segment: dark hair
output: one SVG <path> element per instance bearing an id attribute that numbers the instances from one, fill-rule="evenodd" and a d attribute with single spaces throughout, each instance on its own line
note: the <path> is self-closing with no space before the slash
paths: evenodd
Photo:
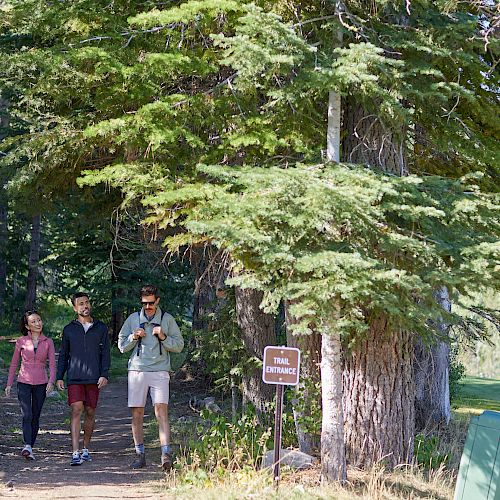
<path id="1" fill-rule="evenodd" d="M 71 298 L 73 306 L 76 304 L 76 300 L 79 298 L 83 297 L 87 297 L 89 300 L 89 296 L 87 293 L 83 292 L 77 292 L 73 294 Z"/>
<path id="2" fill-rule="evenodd" d="M 151 295 L 155 296 L 155 299 L 159 297 L 158 293 L 158 289 L 156 286 L 150 285 L 145 285 L 141 287 L 140 292 L 140 298 Z"/>
<path id="3" fill-rule="evenodd" d="M 25 336 L 27 336 L 29 331 L 28 326 L 28 317 L 33 314 L 36 314 L 40 316 L 40 314 L 35 310 L 26 310 L 21 318 L 20 325 L 20 332 Z"/>

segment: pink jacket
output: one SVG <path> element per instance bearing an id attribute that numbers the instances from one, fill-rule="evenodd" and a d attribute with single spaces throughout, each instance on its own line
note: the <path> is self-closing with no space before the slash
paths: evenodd
<path id="1" fill-rule="evenodd" d="M 47 382 L 54 383 L 55 379 L 55 352 L 53 340 L 41 334 L 39 335 L 37 352 L 35 353 L 33 341 L 30 332 L 28 335 L 17 338 L 15 349 L 10 366 L 8 377 L 7 386 L 11 386 L 14 380 L 16 370 L 18 366 L 19 360 L 21 357 L 21 365 L 18 376 L 17 381 L 32 385 L 46 384 Z M 49 363 L 50 377 L 48 380 L 46 369 L 47 359 Z"/>

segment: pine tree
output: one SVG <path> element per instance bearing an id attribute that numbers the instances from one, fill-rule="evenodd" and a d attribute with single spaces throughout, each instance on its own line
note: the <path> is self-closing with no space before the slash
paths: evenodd
<path id="1" fill-rule="evenodd" d="M 50 199 L 69 181 L 83 174 L 80 185 L 104 184 L 121 193 L 123 204 L 142 203 L 150 213 L 143 223 L 177 231 L 167 242 L 173 251 L 183 246 L 210 243 L 230 252 L 237 271 L 233 285 L 261 291 L 270 312 L 281 299 L 295 301 L 296 331 L 306 333 L 311 322 L 330 324 L 334 304 L 341 308 L 334 326 L 353 354 L 364 341 L 376 360 L 398 341 L 403 357 L 394 358 L 394 368 L 412 352 L 410 330 L 429 339 L 436 335 L 427 320 L 458 320 L 439 309 L 432 296 L 436 287 L 448 286 L 454 300 L 495 279 L 492 263 L 495 257 L 494 235 L 498 233 L 494 200 L 481 196 L 471 181 L 455 182 L 432 177 L 397 179 L 370 171 L 381 167 L 391 173 L 437 174 L 455 179 L 479 169 L 484 176 L 476 182 L 486 189 L 493 189 L 499 155 L 499 125 L 493 75 L 499 40 L 485 37 L 487 4 L 442 2 L 344 2 L 340 12 L 333 3 L 311 2 L 294 7 L 284 2 L 197 1 L 175 2 L 158 11 L 134 2 L 73 2 L 71 8 L 38 0 L 14 2 L 2 21 L 0 45 L 6 63 L 0 81 L 12 103 L 13 120 L 28 123 L 32 130 L 7 141 L 12 150 L 4 162 L 7 166 L 21 165 L 10 189 L 35 190 Z M 411 439 L 410 414 L 400 429 L 384 425 L 348 427 L 351 455 L 356 463 L 368 465 L 379 457 L 354 445 L 367 433 L 377 453 L 384 451 L 389 466 L 411 455 L 411 444 L 400 447 L 401 440 Z M 321 162 L 327 118 L 325 102 L 330 91 L 340 95 L 344 101 L 342 159 L 359 165 L 332 167 Z M 401 387 L 409 401 L 412 396 L 411 359 L 401 367 Z M 380 392 L 381 406 L 390 404 L 392 392 Z M 376 345 L 375 332 L 387 335 L 387 344 Z"/>

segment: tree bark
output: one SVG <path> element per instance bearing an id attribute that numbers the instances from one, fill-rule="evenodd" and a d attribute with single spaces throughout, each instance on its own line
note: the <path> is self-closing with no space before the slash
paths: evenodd
<path id="1" fill-rule="evenodd" d="M 448 424 L 451 416 L 450 394 L 449 387 L 449 360 L 450 348 L 447 342 L 439 341 L 433 345 L 429 346 L 418 340 L 415 347 L 415 384 L 416 388 L 415 407 L 416 429 L 421 431 L 429 425 L 436 425 L 441 423 Z M 451 304 L 447 288 L 443 287 L 435 293 L 436 299 L 443 309 L 449 312 L 451 311 Z M 442 335 L 448 336 L 448 326 L 443 320 L 437 325 Z"/>
<path id="2" fill-rule="evenodd" d="M 6 278 L 7 276 L 7 254 L 8 232 L 8 211 L 7 202 L 3 192 L 0 201 L 0 319 L 4 317 L 5 313 L 5 305 L 7 286 Z M 0 185 L 1 190 L 4 187 Z"/>
<path id="3" fill-rule="evenodd" d="M 340 95 L 330 90 L 329 94 L 328 117 L 327 142 L 327 161 L 340 162 L 340 149 L 341 127 L 341 99 Z"/>
<path id="4" fill-rule="evenodd" d="M 345 354 L 344 385 L 344 407 L 346 424 L 345 428 L 346 450 L 348 463 L 357 467 L 369 467 L 381 461 L 389 468 L 410 461 L 413 453 L 414 421 L 413 343 L 411 333 L 404 331 L 389 331 L 386 318 L 380 317 L 371 323 L 369 331 L 364 339 L 358 341 L 351 352 Z"/>
<path id="5" fill-rule="evenodd" d="M 345 357 L 344 378 L 345 436 L 348 462 L 359 467 L 368 467 L 382 460 L 389 468 L 401 463 L 410 461 L 413 453 L 415 389 L 413 375 L 413 342 L 411 333 L 399 330 L 391 331 L 384 316 L 370 321 L 367 337 L 355 344 L 351 352 Z M 386 128 L 376 115 L 368 113 L 362 106 L 350 99 L 347 103 L 344 118 L 346 133 L 343 144 L 344 160 L 383 169 L 387 172 L 400 176 L 408 174 L 404 147 L 402 142 L 403 130 L 398 134 Z"/>
<path id="6" fill-rule="evenodd" d="M 4 317 L 5 313 L 5 306 L 7 287 L 7 255 L 8 233 L 8 208 L 7 197 L 5 189 L 6 179 L 2 176 L 0 179 L 0 319 Z M 7 135 L 7 129 L 9 125 L 9 118 L 7 112 L 8 102 L 0 96 L 0 141 Z"/>
<path id="7" fill-rule="evenodd" d="M 377 116 L 373 114 L 369 114 L 359 105 L 350 100 L 347 105 L 344 127 L 346 132 L 343 144 L 344 155 L 343 161 L 371 166 L 380 168 L 387 172 L 400 176 L 407 175 L 408 173 L 403 144 L 393 131 L 387 129 Z"/>
<path id="8" fill-rule="evenodd" d="M 33 216 L 32 223 L 30 248 L 28 268 L 27 289 L 24 307 L 25 310 L 34 309 L 36 300 L 37 284 L 37 280 L 39 272 L 39 259 L 40 251 L 41 229 L 41 217 L 39 213 L 38 215 Z"/>
<path id="9" fill-rule="evenodd" d="M 299 383 L 295 388 L 296 395 L 293 407 L 293 411 L 299 447 L 300 451 L 309 454 L 313 454 L 318 451 L 320 443 L 320 436 L 307 429 L 303 422 L 310 418 L 319 417 L 320 405 L 320 397 L 314 389 L 317 384 L 321 382 L 321 373 L 320 369 L 321 357 L 321 336 L 313 325 L 313 332 L 309 335 L 294 335 L 291 331 L 291 327 L 296 321 L 289 309 L 289 305 L 288 301 L 285 305 L 285 319 L 287 339 L 287 345 L 290 347 L 295 347 L 299 349 L 301 353 L 301 361 Z M 314 409 L 318 409 L 318 415 L 314 415 Z"/>
<path id="10" fill-rule="evenodd" d="M 235 291 L 237 323 L 242 333 L 242 338 L 248 354 L 250 358 L 256 358 L 262 361 L 265 345 L 276 345 L 275 321 L 274 317 L 263 312 L 260 307 L 263 296 L 261 292 L 255 290 L 236 287 Z M 273 386 L 262 382 L 262 367 L 256 366 L 250 368 L 243 376 L 243 402 L 245 407 L 250 402 L 255 408 L 259 419 L 266 421 L 265 415 L 268 411 L 268 405 L 273 399 L 275 391 Z"/>
<path id="11" fill-rule="evenodd" d="M 340 336 L 335 334 L 331 325 L 326 324 L 322 326 L 321 345 L 321 370 L 322 392 L 322 420 L 321 443 L 321 475 L 324 482 L 346 481 L 346 460 L 344 442 L 344 421 L 342 405 L 342 346 Z"/>

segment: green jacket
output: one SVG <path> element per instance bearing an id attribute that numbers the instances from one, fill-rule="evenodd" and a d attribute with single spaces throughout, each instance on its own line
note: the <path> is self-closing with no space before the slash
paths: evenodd
<path id="1" fill-rule="evenodd" d="M 119 333 L 118 342 L 118 348 L 123 353 L 132 351 L 128 364 L 128 370 L 153 372 L 154 371 L 171 371 L 169 352 L 181 352 L 184 346 L 184 342 L 180 330 L 173 317 L 167 313 L 162 313 L 161 309 L 157 308 L 155 315 L 149 322 L 142 309 L 139 313 L 134 313 L 127 318 Z M 133 339 L 133 331 L 141 326 L 146 332 L 146 336 L 141 339 L 140 346 L 138 350 L 139 341 Z M 161 324 L 161 329 L 166 336 L 165 340 L 161 341 L 161 350 L 160 347 L 160 342 L 157 337 L 152 334 L 153 327 Z"/>

